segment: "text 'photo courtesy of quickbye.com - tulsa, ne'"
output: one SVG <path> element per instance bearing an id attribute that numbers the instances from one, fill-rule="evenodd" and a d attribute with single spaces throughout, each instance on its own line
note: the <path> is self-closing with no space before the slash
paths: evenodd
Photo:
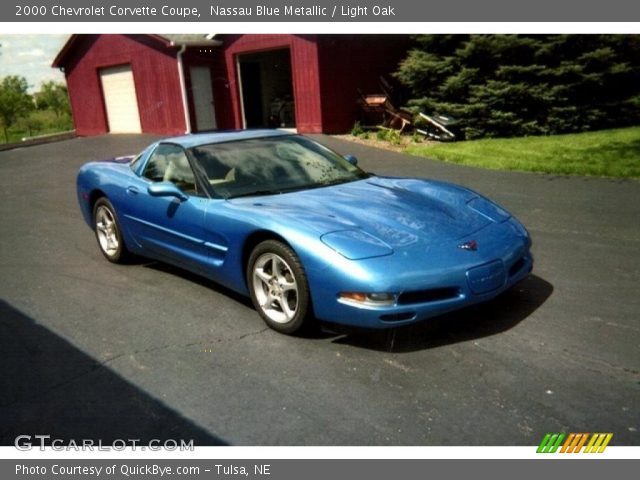
<path id="1" fill-rule="evenodd" d="M 199 480 L 368 478 L 561 476 L 586 478 L 628 474 L 638 469 L 640 368 L 640 225 L 640 9 L 632 2 L 483 1 L 276 0 L 19 0 L 0 7 L 0 478 L 22 480 L 194 478 Z"/>

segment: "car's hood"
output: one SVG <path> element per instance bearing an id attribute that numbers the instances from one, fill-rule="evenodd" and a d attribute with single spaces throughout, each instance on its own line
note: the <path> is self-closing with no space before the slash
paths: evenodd
<path id="1" fill-rule="evenodd" d="M 457 240 L 481 229 L 493 220 L 469 206 L 467 202 L 479 196 L 472 191 L 445 183 L 415 179 L 404 179 L 373 177 L 362 181 L 286 194 L 251 198 L 252 208 L 257 206 L 274 215 L 305 224 L 323 236 L 333 232 L 358 231 L 372 235 L 394 249 L 420 242 L 432 245 Z M 242 199 L 243 203 L 250 199 Z"/>

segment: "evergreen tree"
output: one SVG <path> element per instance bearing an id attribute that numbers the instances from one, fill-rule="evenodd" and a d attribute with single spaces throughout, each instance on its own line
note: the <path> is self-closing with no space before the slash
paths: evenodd
<path id="1" fill-rule="evenodd" d="M 460 118 L 463 122 L 467 138 L 490 136 L 516 136 L 573 132 L 639 124 L 640 117 L 640 35 L 424 35 L 416 37 L 416 47 L 407 54 L 395 75 L 411 92 L 410 109 L 432 113 L 444 113 Z"/>

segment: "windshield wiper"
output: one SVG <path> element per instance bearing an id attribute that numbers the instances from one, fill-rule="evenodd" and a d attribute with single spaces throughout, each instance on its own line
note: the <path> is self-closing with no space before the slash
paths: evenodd
<path id="1" fill-rule="evenodd" d="M 353 182 L 362 179 L 360 178 L 347 177 L 349 178 L 343 178 L 323 181 L 313 184 L 309 185 L 308 188 L 318 188 L 337 185 Z"/>
<path id="2" fill-rule="evenodd" d="M 343 178 L 341 179 L 336 179 L 323 182 L 322 182 L 318 185 L 323 186 L 327 186 L 338 185 L 340 184 L 353 182 L 355 180 L 352 178 Z"/>
<path id="3" fill-rule="evenodd" d="M 269 189 L 258 190 L 231 195 L 225 198 L 228 200 L 238 198 L 255 196 L 274 195 L 318 188 L 352 182 L 362 178 L 341 178 L 313 184 L 307 184 L 269 190 Z M 368 176 L 363 178 L 368 178 Z"/>
<path id="4" fill-rule="evenodd" d="M 244 193 L 236 194 L 226 197 L 227 200 L 244 197 L 256 196 L 273 195 L 282 193 L 282 191 L 280 190 L 255 190 L 257 191 L 252 191 Z"/>

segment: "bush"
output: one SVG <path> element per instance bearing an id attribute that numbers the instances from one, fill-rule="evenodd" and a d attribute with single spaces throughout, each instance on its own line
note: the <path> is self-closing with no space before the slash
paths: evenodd
<path id="1" fill-rule="evenodd" d="M 350 133 L 353 136 L 360 136 L 365 133 L 365 131 L 361 124 L 361 122 L 357 121 L 356 121 Z"/>
<path id="2" fill-rule="evenodd" d="M 380 141 L 385 141 L 393 145 L 400 145 L 402 142 L 402 136 L 400 132 L 396 130 L 386 129 L 379 129 L 376 133 L 376 139 Z"/>
<path id="3" fill-rule="evenodd" d="M 396 130 L 389 130 L 387 134 L 387 141 L 393 145 L 400 145 L 401 143 L 402 137 L 400 132 Z"/>
<path id="4" fill-rule="evenodd" d="M 376 133 L 376 139 L 380 141 L 386 141 L 388 138 L 388 130 L 384 129 L 379 129 Z"/>

